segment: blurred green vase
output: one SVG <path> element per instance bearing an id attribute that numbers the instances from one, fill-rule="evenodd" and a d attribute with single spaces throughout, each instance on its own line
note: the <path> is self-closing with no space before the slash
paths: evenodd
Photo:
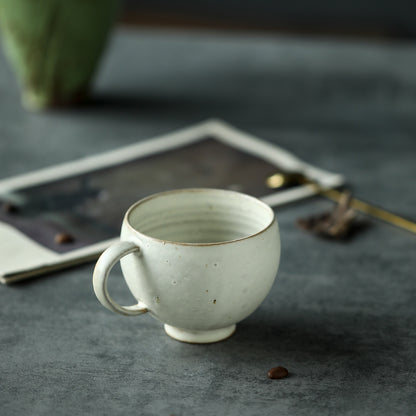
<path id="1" fill-rule="evenodd" d="M 25 108 L 39 110 L 52 107 L 77 104 L 86 97 L 101 56 L 112 28 L 118 8 L 119 0 L 0 0 L 0 26 L 4 51 L 15 70 L 22 92 L 22 101 Z"/>

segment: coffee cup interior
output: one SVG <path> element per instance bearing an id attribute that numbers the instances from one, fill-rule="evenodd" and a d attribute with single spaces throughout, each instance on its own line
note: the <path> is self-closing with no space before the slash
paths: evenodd
<path id="1" fill-rule="evenodd" d="M 203 189 L 189 189 L 163 193 L 143 200 L 131 207 L 126 216 L 128 224 L 137 232 L 155 239 L 182 244 L 191 244 L 200 245 L 215 244 L 244 239 L 262 232 L 268 228 L 274 222 L 274 213 L 271 208 L 257 199 L 246 195 L 230 191 Z"/>

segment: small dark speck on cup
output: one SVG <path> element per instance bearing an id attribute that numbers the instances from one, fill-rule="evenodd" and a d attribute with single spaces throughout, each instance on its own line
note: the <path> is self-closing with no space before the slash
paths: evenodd
<path id="1" fill-rule="evenodd" d="M 271 368 L 268 372 L 268 378 L 273 379 L 281 379 L 287 377 L 289 374 L 288 370 L 284 367 L 279 366 L 277 367 Z"/>

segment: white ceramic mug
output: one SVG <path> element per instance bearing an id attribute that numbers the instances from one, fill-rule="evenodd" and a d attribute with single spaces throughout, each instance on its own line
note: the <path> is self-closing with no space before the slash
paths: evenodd
<path id="1" fill-rule="evenodd" d="M 277 274 L 280 256 L 280 239 L 278 226 L 273 210 L 267 205 L 254 197 L 231 191 L 212 189 L 184 189 L 155 194 L 132 205 L 124 216 L 120 241 L 112 245 L 102 254 L 95 267 L 93 279 L 94 290 L 99 301 L 110 310 L 126 315 L 137 315 L 148 312 L 165 324 L 167 334 L 180 341 L 196 343 L 217 342 L 232 335 L 238 322 L 250 315 L 262 302 L 270 290 Z M 107 279 L 112 268 L 119 259 L 127 285 L 139 304 L 131 306 L 121 306 L 112 299 L 107 290 Z"/>

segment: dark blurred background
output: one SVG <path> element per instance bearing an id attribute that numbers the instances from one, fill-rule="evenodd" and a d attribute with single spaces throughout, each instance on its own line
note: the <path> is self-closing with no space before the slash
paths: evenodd
<path id="1" fill-rule="evenodd" d="M 285 1 L 261 0 L 252 1 L 244 0 L 123 0 L 121 20 L 125 23 L 152 26 L 178 27 L 270 31 L 289 33 L 361 37 L 370 38 L 383 38 L 414 39 L 416 35 L 416 2 L 411 0 L 355 0 L 343 1 L 325 0 L 315 1 L 307 0 Z"/>

